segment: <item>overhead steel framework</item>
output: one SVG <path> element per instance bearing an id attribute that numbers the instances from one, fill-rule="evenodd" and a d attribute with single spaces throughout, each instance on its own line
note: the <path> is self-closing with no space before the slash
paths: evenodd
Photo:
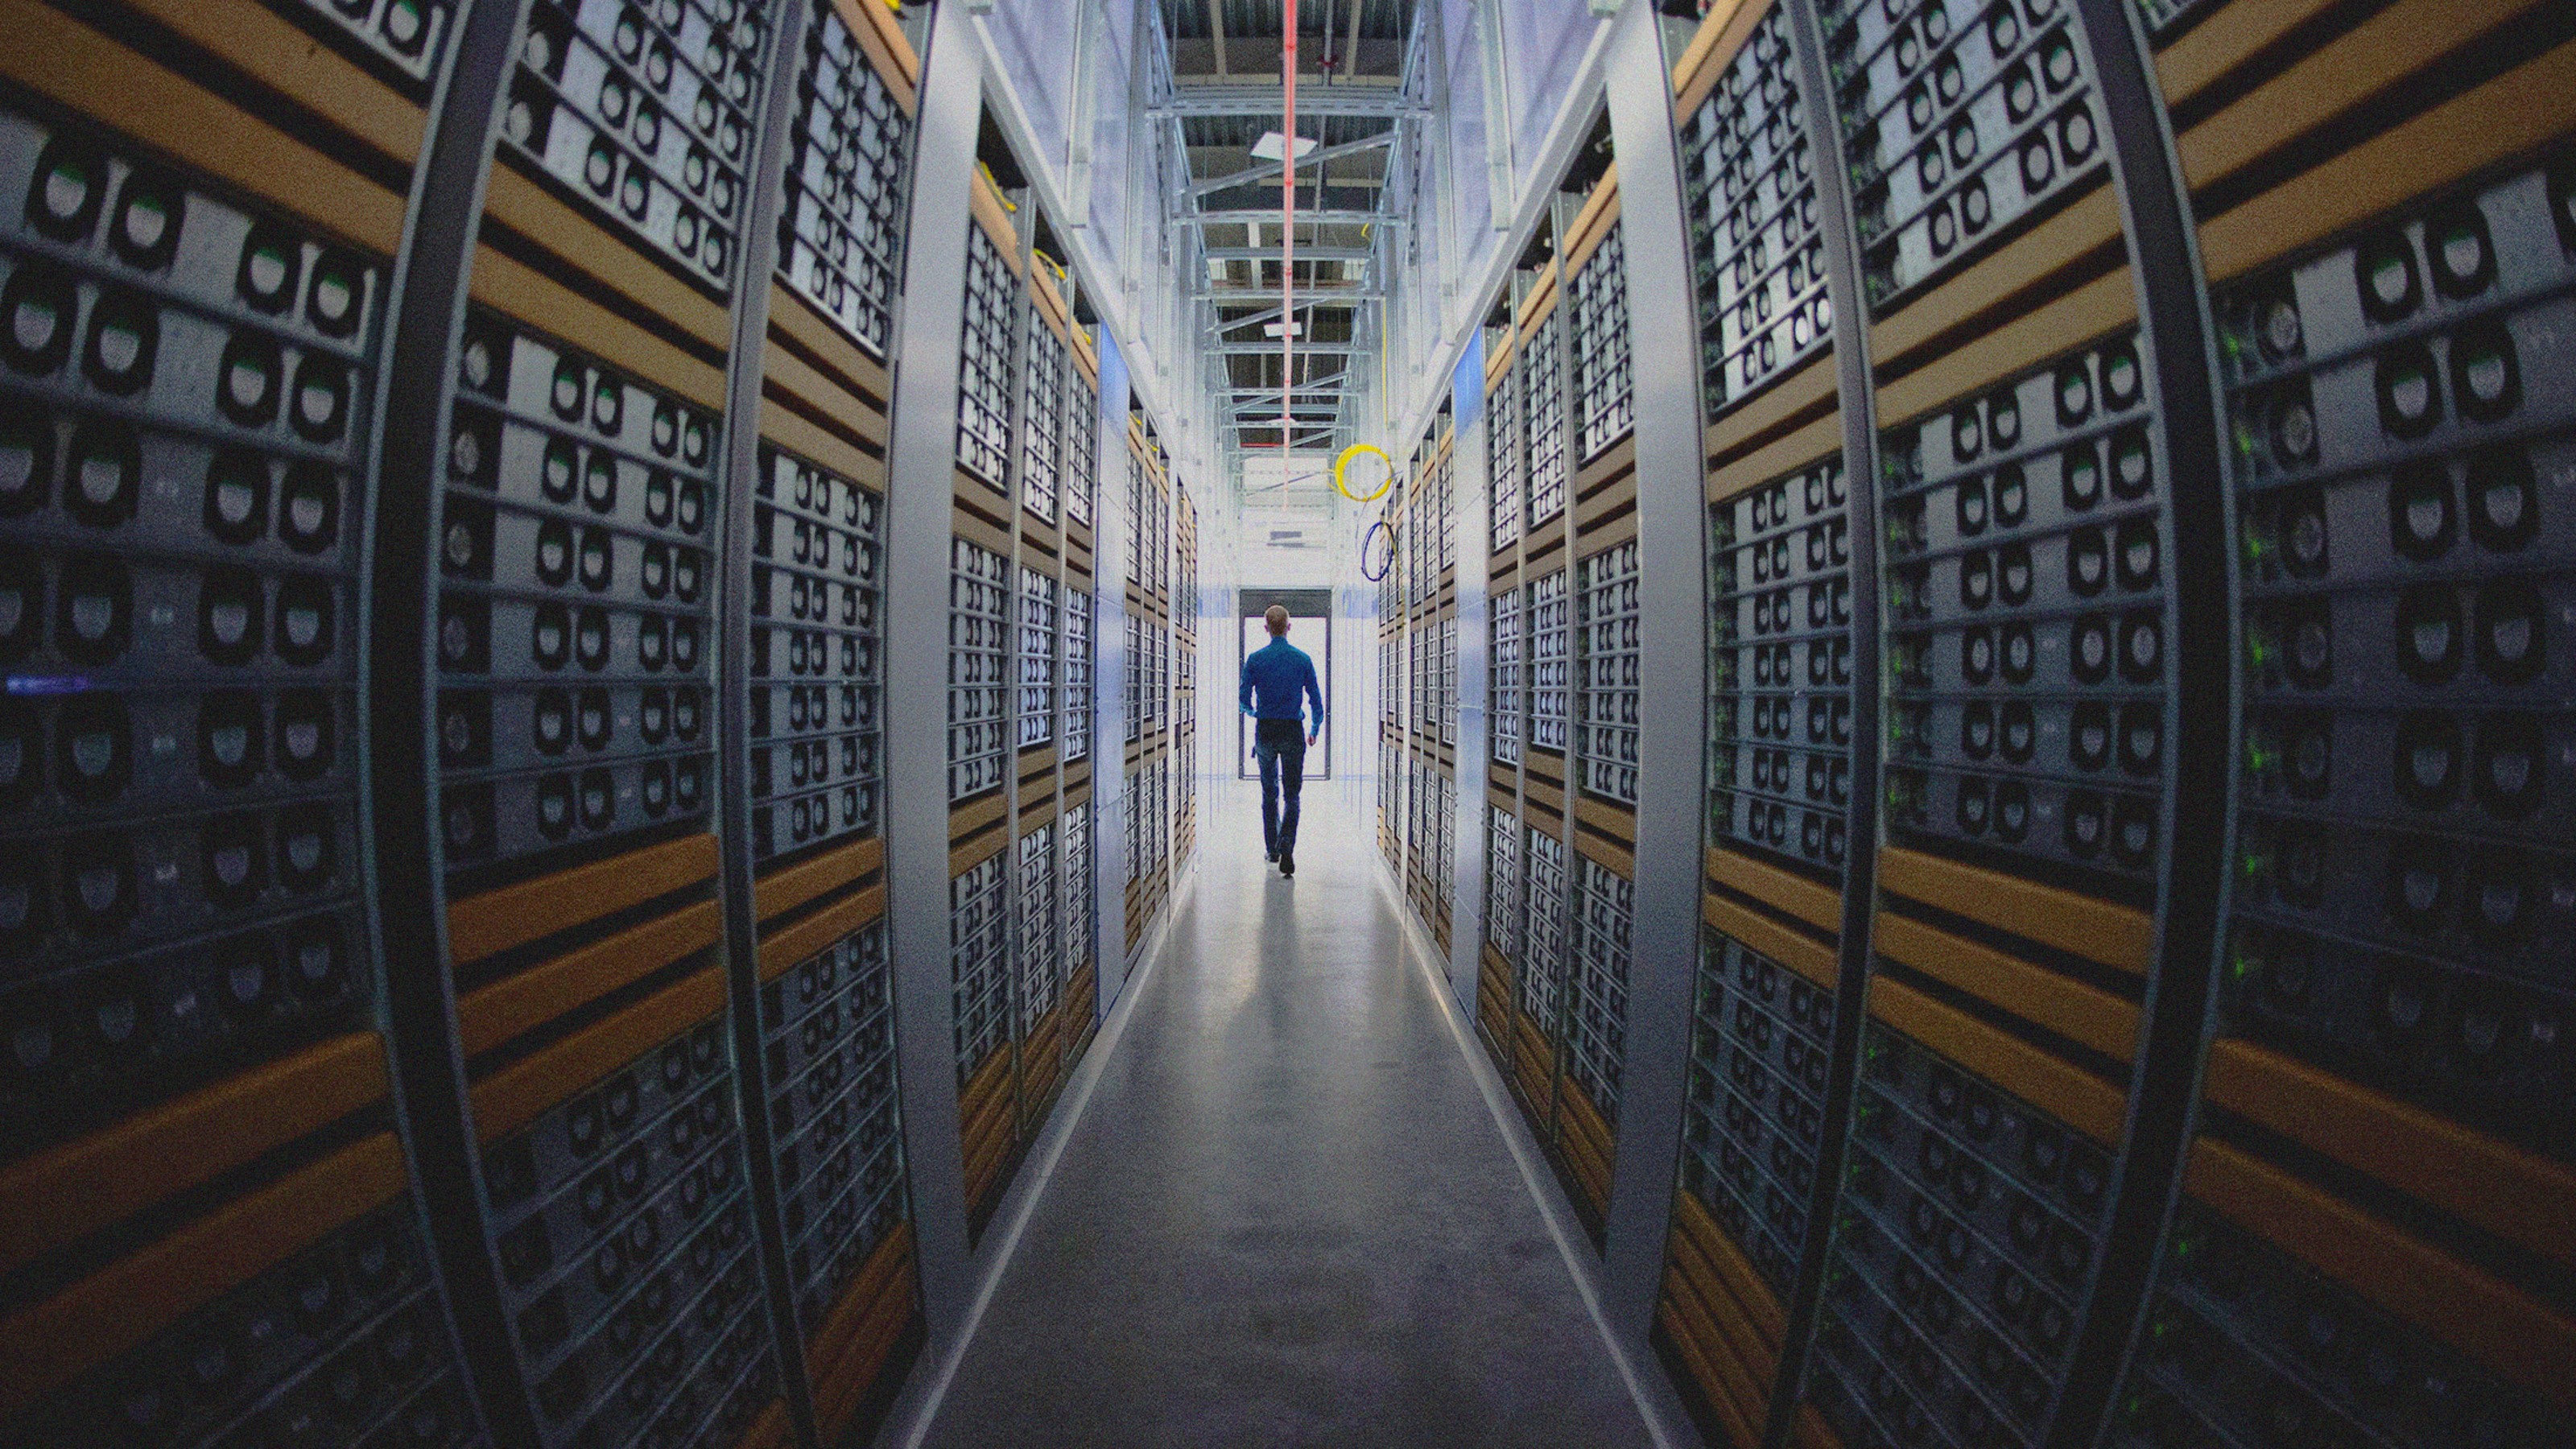
<path id="1" fill-rule="evenodd" d="M 1298 22 L 1294 140 L 1263 141 L 1285 127 L 1283 0 L 1157 0 L 1145 115 L 1167 160 L 1162 191 L 1167 244 L 1200 284 L 1189 297 L 1226 472 L 1234 474 L 1247 451 L 1341 447 L 1359 439 L 1374 370 L 1356 362 L 1382 349 L 1390 272 L 1405 244 L 1419 157 L 1433 109 L 1423 18 L 1414 0 L 1309 0 Z M 1282 176 L 1293 164 L 1294 222 L 1283 224 Z"/>

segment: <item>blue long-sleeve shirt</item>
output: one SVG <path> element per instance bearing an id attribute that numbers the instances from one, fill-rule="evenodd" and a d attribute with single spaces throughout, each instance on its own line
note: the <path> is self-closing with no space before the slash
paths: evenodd
<path id="1" fill-rule="evenodd" d="M 1324 705 L 1312 660 L 1305 652 L 1289 644 L 1285 638 L 1274 638 L 1270 644 L 1248 656 L 1242 666 L 1238 701 L 1242 710 L 1260 719 L 1300 720 L 1301 697 L 1310 704 L 1314 730 L 1320 731 L 1324 718 Z"/>

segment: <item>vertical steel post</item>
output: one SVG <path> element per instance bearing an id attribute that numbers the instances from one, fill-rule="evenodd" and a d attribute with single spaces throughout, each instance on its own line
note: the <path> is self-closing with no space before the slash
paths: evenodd
<path id="1" fill-rule="evenodd" d="M 750 776 L 751 531 L 760 461 L 760 419 L 769 309 L 799 68 L 811 12 L 806 0 L 777 0 L 762 118 L 747 175 L 751 183 L 737 254 L 726 384 L 722 543 L 716 594 L 716 779 L 713 821 L 719 844 L 719 883 L 734 1071 L 759 1261 L 784 1400 L 798 1445 L 814 1449 L 819 1437 L 784 1228 L 760 1005 L 759 921 L 755 893 Z"/>
<path id="2" fill-rule="evenodd" d="M 1136 826 L 1126 812 L 1124 726 L 1127 671 L 1135 667 L 1126 650 L 1125 584 L 1127 561 L 1137 546 L 1124 504 L 1130 376 L 1124 354 L 1104 326 L 1099 336 L 1099 485 L 1094 507 L 1096 613 L 1093 644 L 1095 661 L 1093 770 L 1097 999 L 1104 1014 L 1124 986 L 1129 967 L 1124 926 L 1124 896 L 1130 837 Z"/>
<path id="3" fill-rule="evenodd" d="M 968 1241 L 949 961 L 947 739 L 950 540 L 964 291 L 983 79 L 971 18 L 960 5 L 935 10 L 919 86 L 911 207 L 907 222 L 898 369 L 891 406 L 884 595 L 885 836 L 899 1072 L 925 1313 L 934 1351 L 948 1350 L 967 1319 L 976 1283 Z"/>
<path id="4" fill-rule="evenodd" d="M 1514 148 L 1509 103 L 1507 62 L 1504 53 L 1500 0 L 1489 0 L 1473 9 L 1477 42 L 1482 67 L 1484 127 L 1488 168 L 1488 211 L 1492 230 L 1509 232 L 1516 222 Z"/>
<path id="5" fill-rule="evenodd" d="M 482 1160 L 471 1118 L 448 943 L 438 798 L 435 630 L 442 489 L 449 444 L 449 404 L 495 136 L 520 38 L 525 0 L 476 0 L 458 14 L 447 71 L 433 97 L 395 282 L 371 532 L 368 539 L 369 642 L 361 685 L 369 720 L 360 742 L 366 789 L 362 802 L 376 958 L 381 965 L 393 1104 L 441 1287 L 461 1346 L 464 1382 L 496 1444 L 514 1449 L 540 1442 L 533 1407 L 511 1343 L 498 1265 L 484 1230 Z"/>
<path id="6" fill-rule="evenodd" d="M 1099 0 L 1076 0 L 1069 67 L 1070 93 L 1064 192 L 1066 204 L 1062 223 L 1068 231 L 1080 231 L 1090 224 L 1092 166 L 1097 129 L 1096 102 L 1097 90 L 1094 31 L 1105 22 Z"/>
<path id="7" fill-rule="evenodd" d="M 1485 883 L 1486 792 L 1489 773 L 1488 648 L 1490 542 L 1487 431 L 1484 425 L 1484 352 L 1480 330 L 1469 342 L 1452 375 L 1452 478 L 1473 481 L 1462 493 L 1454 524 L 1459 539 L 1455 594 L 1457 639 L 1455 785 L 1452 819 L 1451 949 L 1447 967 L 1453 992 L 1473 1021 L 1480 971 Z"/>
<path id="8" fill-rule="evenodd" d="M 1766 1444 L 1782 1449 L 1794 1423 L 1832 1239 L 1833 1211 L 1840 1188 L 1864 1028 L 1876 909 L 1875 869 L 1882 793 L 1880 532 L 1877 503 L 1879 477 L 1874 372 L 1846 168 L 1820 23 L 1809 0 L 1779 0 L 1787 6 L 1803 117 L 1813 156 L 1833 161 L 1813 167 L 1832 316 L 1844 466 L 1853 518 L 1850 561 L 1853 655 L 1859 660 L 1852 697 L 1851 786 L 1840 916 L 1832 1057 L 1823 1102 L 1824 1127 L 1807 1212 L 1811 1226 L 1789 1302 L 1782 1349 L 1770 1396 Z"/>
<path id="9" fill-rule="evenodd" d="M 2216 985 L 2230 895 L 2241 708 L 2234 613 L 2238 559 L 2216 344 L 2193 210 L 2166 107 L 2135 7 L 2120 0 L 2079 0 L 2075 8 L 2109 123 L 2110 153 L 2162 431 L 2173 578 L 2175 686 L 2164 702 L 2163 732 L 2173 744 L 2166 776 L 2156 955 L 2148 982 L 2110 1214 L 2076 1347 L 2047 1440 L 2048 1449 L 2089 1449 L 2105 1431 L 2123 1366 L 2140 1331 L 2195 1130 L 2206 1046 L 2217 1017 Z"/>
<path id="10" fill-rule="evenodd" d="M 1697 370 L 1698 342 L 1668 60 L 1652 5 L 1629 2 L 1609 23 L 1605 93 L 1617 165 L 1633 367 L 1638 576 L 1652 585 L 1639 588 L 1638 778 L 1659 783 L 1636 800 L 1635 872 L 1625 1056 L 1605 1267 L 1604 1309 L 1611 1325 L 1642 1363 L 1662 1274 L 1684 1102 L 1699 919 L 1705 642 L 1704 498 Z"/>

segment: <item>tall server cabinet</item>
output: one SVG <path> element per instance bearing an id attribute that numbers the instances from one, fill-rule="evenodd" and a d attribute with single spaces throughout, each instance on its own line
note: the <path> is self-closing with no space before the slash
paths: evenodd
<path id="1" fill-rule="evenodd" d="M 1126 530 L 1129 543 L 1123 614 L 1126 644 L 1124 790 L 1127 848 L 1122 891 L 1125 947 L 1132 967 L 1141 957 L 1170 901 L 1174 879 L 1195 827 L 1175 818 L 1173 776 L 1181 745 L 1173 671 L 1179 636 L 1175 613 L 1195 617 L 1195 577 L 1176 592 L 1175 515 L 1187 518 L 1186 496 L 1151 421 L 1137 411 L 1131 415 L 1126 442 Z"/>
<path id="2" fill-rule="evenodd" d="M 947 716 L 950 812 L 949 938 L 969 1230 L 979 1235 L 1096 1027 L 1100 1005 L 1092 947 L 1092 705 L 1099 368 L 1089 332 L 1076 320 L 1077 289 L 1047 251 L 1057 245 L 1029 190 L 994 182 L 1018 172 L 1005 147 L 976 179 L 968 228 L 952 518 Z"/>
<path id="3" fill-rule="evenodd" d="M 2567 403 L 2548 363 L 2576 268 L 2570 16 L 2541 5 L 1752 0 L 1709 6 L 1672 76 L 1696 310 L 1706 506 L 1705 874 L 1677 1177 L 1652 1339 L 1710 1444 L 2115 1446 L 2561 1444 L 2576 1353 L 2567 1139 L 2564 769 Z M 1540 253 L 1489 337 L 1493 770 L 1479 1023 L 1526 1103 L 1602 1107 L 1582 1066 L 1592 918 L 1615 920 L 1617 872 L 1601 845 L 1603 604 L 1619 563 L 1584 537 L 1590 407 L 1579 214 L 1563 259 Z"/>
<path id="4" fill-rule="evenodd" d="M 961 1022 L 1005 1048 L 1000 1111 L 967 1114 L 983 1212 L 1093 1031 L 1096 356 L 1033 210 L 987 186 L 960 224 L 980 246 L 954 494 L 955 607 L 947 618 L 885 617 L 889 437 L 920 62 L 892 7 L 855 0 L 15 2 L 0 61 L 0 602 L 0 1104 L 0 1439 L 13 1444 L 822 1445 L 872 1435 L 924 1336 L 896 1044 L 891 950 L 884 819 L 885 778 L 882 655 L 889 625 L 946 633 L 960 657 L 951 786 L 963 982 L 992 983 L 996 1010 Z"/>
<path id="5" fill-rule="evenodd" d="M 1637 490 L 1624 244 L 1608 128 L 1597 126 L 1551 194 L 1552 206 L 1486 326 L 1487 584 L 1488 605 L 1486 862 L 1477 1016 L 1484 1040 L 1598 1246 L 1606 1237 L 1626 1053 L 1638 787 Z M 1444 707 L 1439 746 L 1454 749 L 1456 622 L 1444 609 L 1433 633 L 1441 659 L 1429 679 Z M 1444 879 L 1453 869 L 1454 784 L 1434 772 L 1432 855 Z M 1444 458 L 1436 474 L 1444 499 L 1458 487 Z M 1447 528 L 1438 540 L 1444 566 L 1455 545 Z"/>
<path id="6" fill-rule="evenodd" d="M 596 4 L 530 7 L 506 78 L 462 345 L 452 368 L 435 608 L 436 820 L 483 1212 L 514 1375 L 543 1443 L 624 1442 L 646 1436 L 778 1442 L 847 1425 L 916 1321 L 884 945 L 876 649 L 891 308 L 916 65 L 885 17 L 858 7 L 665 6 L 650 13 Z"/>
<path id="7" fill-rule="evenodd" d="M 1379 523 L 1389 540 L 1384 572 L 1375 579 L 1378 662 L 1378 714 L 1376 734 L 1376 807 L 1379 843 L 1390 872 L 1402 881 L 1409 824 L 1405 806 L 1409 781 L 1405 752 L 1412 706 L 1410 693 L 1419 680 L 1409 652 L 1408 582 L 1409 550 L 1403 546 L 1410 491 L 1401 475 L 1391 480 Z"/>
<path id="8" fill-rule="evenodd" d="M 0 760 L 0 1123 L 0 1363 L 0 1431 L 16 1442 L 194 1444 L 238 1432 L 446 1446 L 482 1443 L 392 1110 L 374 905 L 364 887 L 366 570 L 396 275 L 433 82 L 450 54 L 453 17 L 443 5 L 347 23 L 319 8 L 295 20 L 249 5 L 101 7 L 81 17 L 18 4 L 0 62 L 0 351 Z M 286 49 L 313 55 L 294 72 L 265 63 Z"/>
<path id="9" fill-rule="evenodd" d="M 2227 610 L 2238 634 L 2230 892 L 2194 1136 L 2182 1150 L 2182 1196 L 2148 1285 L 2140 1339 L 2111 1403 L 2110 1442 L 2159 1446 L 2289 1415 L 2407 1442 L 2547 1443 L 2568 1431 L 2576 1304 L 2567 1291 L 2571 1083 L 2566 804 L 2571 481 L 2564 450 L 2575 408 L 2551 359 L 2576 280 L 2576 158 L 2557 88 L 2576 60 L 2568 15 L 2546 6 L 2329 11 L 2308 56 L 2267 52 L 2266 16 L 2208 5 L 2149 11 L 2155 72 L 2179 145 L 2211 317 L 2236 565 Z"/>
<path id="10" fill-rule="evenodd" d="M 790 116 L 762 379 L 761 438 L 751 500 L 746 801 L 758 940 L 758 1018 L 791 1318 L 802 1339 L 817 1436 L 827 1443 L 861 1430 L 882 1412 L 921 1338 L 908 1179 L 894 1062 L 892 969 L 886 919 L 882 681 L 885 454 L 917 63 L 880 12 L 816 5 Z"/>
<path id="11" fill-rule="evenodd" d="M 1175 873 L 1185 872 L 1193 859 L 1198 837 L 1197 795 L 1200 754 L 1198 719 L 1198 621 L 1200 613 L 1198 558 L 1198 513 L 1185 483 L 1176 479 L 1173 492 L 1171 586 L 1172 669 L 1169 684 L 1172 719 L 1172 860 Z"/>
<path id="12" fill-rule="evenodd" d="M 1455 687 L 1457 606 L 1454 548 L 1454 430 L 1437 421 L 1412 460 L 1413 496 L 1405 514 L 1406 550 L 1416 556 L 1407 573 L 1406 641 L 1414 672 L 1407 746 L 1409 762 L 1406 879 L 1415 910 L 1441 951 L 1449 948 L 1453 876 L 1449 865 L 1457 735 Z"/>

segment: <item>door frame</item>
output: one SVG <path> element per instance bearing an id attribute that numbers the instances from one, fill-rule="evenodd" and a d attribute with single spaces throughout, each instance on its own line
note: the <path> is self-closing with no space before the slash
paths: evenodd
<path id="1" fill-rule="evenodd" d="M 1321 649 L 1300 645 L 1319 658 L 1318 673 L 1327 708 L 1326 727 L 1320 743 L 1320 756 L 1310 753 L 1305 780 L 1330 779 L 1334 744 L 1329 716 L 1334 687 L 1332 639 L 1333 589 L 1325 588 L 1239 587 L 1236 614 L 1237 689 L 1230 697 L 1239 698 L 1241 670 L 1246 655 L 1245 622 L 1260 618 L 1273 603 L 1287 608 L 1293 619 L 1321 620 Z M 1238 707 L 1234 714 L 1237 727 L 1237 779 L 1253 779 L 1258 777 L 1251 764 L 1250 720 Z"/>

